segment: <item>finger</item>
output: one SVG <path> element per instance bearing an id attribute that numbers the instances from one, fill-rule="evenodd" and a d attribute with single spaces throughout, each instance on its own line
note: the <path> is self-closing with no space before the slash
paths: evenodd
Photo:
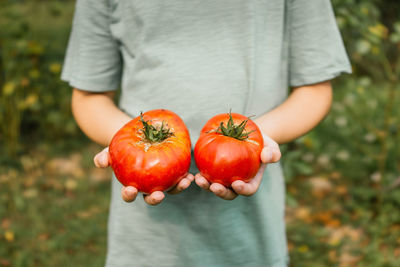
<path id="1" fill-rule="evenodd" d="M 186 173 L 184 178 L 181 179 L 178 183 L 178 184 L 171 188 L 167 193 L 172 194 L 176 194 L 181 192 L 189 187 L 191 183 L 192 182 L 194 181 L 194 177 L 193 174 L 189 173 Z"/>
<path id="2" fill-rule="evenodd" d="M 232 186 L 232 188 L 237 194 L 245 196 L 250 196 L 256 193 L 261 183 L 264 171 L 265 171 L 266 165 L 267 164 L 263 164 L 260 168 L 256 175 L 250 182 L 246 183 L 244 181 L 238 180 L 233 182 L 231 186 Z"/>
<path id="3" fill-rule="evenodd" d="M 272 147 L 267 146 L 262 149 L 261 156 L 261 161 L 264 163 L 274 163 L 279 161 L 281 157 L 281 153 L 279 147 L 278 148 Z"/>
<path id="4" fill-rule="evenodd" d="M 238 181 L 233 182 L 231 186 L 232 186 L 233 189 L 237 194 L 245 196 L 250 196 L 256 193 L 258 186 L 257 184 L 246 183 L 238 180 Z"/>
<path id="5" fill-rule="evenodd" d="M 156 205 L 162 202 L 162 201 L 165 197 L 164 193 L 161 191 L 156 191 L 154 192 L 153 192 L 149 195 L 143 195 L 144 197 L 145 202 L 150 205 Z"/>
<path id="6" fill-rule="evenodd" d="M 108 147 L 102 150 L 102 151 L 95 155 L 94 159 L 94 163 L 96 167 L 101 168 L 105 168 L 109 166 L 109 156 Z"/>
<path id="7" fill-rule="evenodd" d="M 278 143 L 268 136 L 263 134 L 264 144 L 264 149 L 262 150 L 261 157 L 263 163 L 272 163 L 277 162 L 279 161 L 281 157 L 281 152 Z M 264 152 L 264 156 L 263 154 Z"/>
<path id="8" fill-rule="evenodd" d="M 177 194 L 181 192 L 189 187 L 191 183 L 191 180 L 188 178 L 183 178 L 177 185 L 167 192 L 170 194 Z"/>
<path id="9" fill-rule="evenodd" d="M 279 161 L 281 157 L 281 152 L 279 148 L 275 149 L 277 148 L 275 148 L 273 153 L 272 162 L 274 162 L 274 163 Z"/>
<path id="10" fill-rule="evenodd" d="M 128 187 L 123 186 L 121 190 L 122 199 L 127 202 L 131 202 L 135 200 L 138 193 L 138 191 L 135 187 L 131 186 L 126 186 Z"/>
<path id="11" fill-rule="evenodd" d="M 186 178 L 190 180 L 190 182 L 193 182 L 194 180 L 194 175 L 190 173 L 188 173 L 186 177 Z"/>
<path id="12" fill-rule="evenodd" d="M 205 190 L 209 190 L 210 186 L 210 184 L 205 177 L 204 177 L 199 173 L 195 175 L 195 181 L 197 185 L 201 188 Z"/>
<path id="13" fill-rule="evenodd" d="M 210 189 L 214 194 L 223 199 L 228 200 L 232 200 L 236 198 L 237 196 L 237 194 L 231 190 L 218 183 L 213 183 L 212 185 L 211 183 Z"/>
<path id="14" fill-rule="evenodd" d="M 278 162 L 281 158 L 282 154 L 280 149 L 274 149 L 273 155 L 272 158 L 272 162 Z"/>
<path id="15" fill-rule="evenodd" d="M 268 147 L 264 147 L 261 152 L 261 161 L 264 163 L 270 163 L 273 157 L 273 152 L 271 148 L 267 146 Z"/>

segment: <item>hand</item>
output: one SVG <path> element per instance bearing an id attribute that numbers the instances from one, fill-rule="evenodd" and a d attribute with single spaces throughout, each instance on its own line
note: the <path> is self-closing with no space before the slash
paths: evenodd
<path id="1" fill-rule="evenodd" d="M 219 197 L 226 200 L 231 200 L 235 199 L 238 195 L 249 196 L 255 194 L 259 187 L 266 167 L 268 163 L 273 163 L 279 161 L 281 157 L 281 153 L 278 144 L 268 136 L 263 135 L 264 143 L 264 147 L 261 152 L 261 159 L 262 163 L 259 170 L 255 176 L 251 181 L 247 183 L 240 180 L 234 181 L 231 185 L 232 189 L 227 188 L 219 183 L 214 183 L 210 184 L 205 177 L 204 177 L 199 173 L 195 175 L 195 181 L 198 186 L 204 189 L 212 192 Z"/>
<path id="2" fill-rule="evenodd" d="M 100 168 L 104 168 L 109 167 L 110 163 L 109 156 L 108 147 L 97 154 L 94 158 L 94 163 L 96 167 Z M 178 184 L 168 191 L 168 193 L 173 194 L 177 194 L 181 192 L 190 186 L 191 182 L 194 180 L 194 176 L 192 174 L 188 173 Z M 143 194 L 145 202 L 150 205 L 156 205 L 162 202 L 166 195 L 161 191 L 156 191 L 149 194 Z M 135 200 L 139 191 L 135 187 L 131 186 L 123 186 L 121 191 L 122 199 L 127 202 L 131 202 Z"/>

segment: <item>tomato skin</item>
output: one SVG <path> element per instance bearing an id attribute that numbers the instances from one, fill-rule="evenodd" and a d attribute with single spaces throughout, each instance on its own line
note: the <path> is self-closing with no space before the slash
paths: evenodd
<path id="1" fill-rule="evenodd" d="M 134 186 L 141 192 L 148 194 L 155 191 L 164 191 L 169 189 L 178 183 L 187 174 L 190 167 L 191 155 L 191 146 L 189 132 L 181 118 L 171 111 L 163 109 L 158 109 L 149 111 L 143 114 L 143 119 L 153 125 L 160 125 L 163 121 L 166 126 L 170 128 L 174 135 L 169 137 L 160 143 L 149 143 L 144 141 L 143 124 L 140 120 L 140 117 L 136 117 L 120 129 L 114 136 L 109 147 L 110 159 L 110 163 L 118 180 L 125 186 Z"/>
<path id="2" fill-rule="evenodd" d="M 246 132 L 255 131 L 250 133 L 246 140 L 239 140 L 216 132 L 221 122 L 224 122 L 225 126 L 229 118 L 229 114 L 219 114 L 210 119 L 205 125 L 201 131 L 200 136 L 195 146 L 194 155 L 196 164 L 201 174 L 211 183 L 219 183 L 229 188 L 233 182 L 237 180 L 242 180 L 248 183 L 256 174 L 260 167 L 261 161 L 260 156 L 263 145 L 263 138 L 261 132 L 256 124 L 249 119 L 245 128 Z M 232 117 L 235 124 L 239 124 L 249 118 L 237 113 L 231 113 Z"/>

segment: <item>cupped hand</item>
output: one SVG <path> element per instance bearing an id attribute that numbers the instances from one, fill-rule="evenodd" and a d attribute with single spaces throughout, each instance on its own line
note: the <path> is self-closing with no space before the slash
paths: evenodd
<path id="1" fill-rule="evenodd" d="M 281 153 L 278 144 L 268 136 L 263 135 L 264 142 L 264 146 L 262 150 L 260 155 L 262 163 L 257 173 L 253 179 L 249 182 L 245 182 L 240 180 L 235 181 L 231 184 L 231 188 L 228 188 L 219 183 L 214 183 L 210 184 L 206 178 L 199 173 L 195 175 L 195 181 L 197 185 L 203 189 L 208 190 L 212 192 L 219 197 L 226 200 L 231 200 L 235 199 L 239 195 L 250 196 L 256 193 L 260 185 L 262 180 L 263 174 L 268 163 L 274 163 L 279 161 L 281 157 Z"/>
<path id="2" fill-rule="evenodd" d="M 101 168 L 106 168 L 110 166 L 108 147 L 107 147 L 94 156 L 94 163 L 96 167 Z M 177 194 L 181 192 L 190 186 L 190 185 L 194 180 L 194 176 L 188 172 L 185 177 L 181 179 L 179 183 L 167 192 L 173 194 Z M 145 202 L 150 205 L 155 205 L 160 204 L 165 197 L 165 194 L 161 191 L 156 191 L 149 194 L 143 194 Z M 121 195 L 123 200 L 127 202 L 133 202 L 136 198 L 138 194 L 137 188 L 130 186 L 123 186 L 121 190 Z"/>

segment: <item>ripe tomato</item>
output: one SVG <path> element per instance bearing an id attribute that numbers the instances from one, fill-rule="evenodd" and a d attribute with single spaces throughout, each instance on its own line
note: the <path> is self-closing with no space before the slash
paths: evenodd
<path id="1" fill-rule="evenodd" d="M 187 173 L 190 167 L 191 155 L 191 147 L 189 133 L 184 123 L 180 117 L 171 111 L 163 109 L 149 111 L 130 121 L 117 132 L 113 138 L 109 147 L 110 159 L 110 163 L 118 180 L 125 186 L 135 186 L 140 192 L 149 193 L 156 191 L 164 191 L 176 185 Z"/>
<path id="2" fill-rule="evenodd" d="M 207 122 L 201 131 L 200 136 L 195 146 L 194 153 L 196 164 L 200 172 L 208 181 L 212 183 L 216 182 L 228 187 L 236 180 L 250 181 L 256 174 L 259 169 L 261 162 L 260 156 L 263 145 L 263 137 L 257 125 L 248 118 L 240 114 L 234 113 L 216 115 Z"/>

